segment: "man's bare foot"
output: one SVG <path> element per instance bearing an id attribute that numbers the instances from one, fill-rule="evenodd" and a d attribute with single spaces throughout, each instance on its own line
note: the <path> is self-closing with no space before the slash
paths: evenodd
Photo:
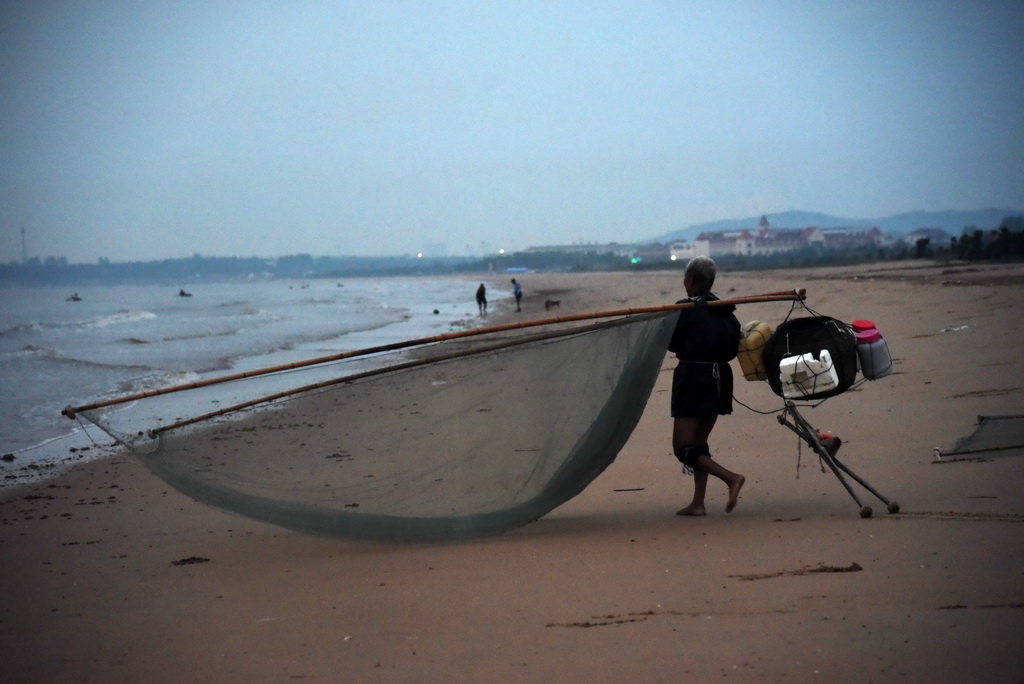
<path id="1" fill-rule="evenodd" d="M 741 475 L 738 475 L 729 486 L 729 497 L 725 512 L 731 512 L 735 507 L 737 505 L 739 493 L 745 482 L 745 477 Z"/>
<path id="2" fill-rule="evenodd" d="M 676 515 L 683 516 L 706 516 L 706 510 L 703 505 L 691 504 L 686 507 L 676 512 Z"/>

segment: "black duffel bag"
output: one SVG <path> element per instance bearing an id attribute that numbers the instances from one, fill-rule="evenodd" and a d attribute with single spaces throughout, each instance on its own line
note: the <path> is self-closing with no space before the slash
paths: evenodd
<path id="1" fill-rule="evenodd" d="M 767 374 L 767 380 L 773 392 L 780 397 L 784 397 L 780 369 L 783 359 L 790 356 L 799 356 L 809 353 L 820 360 L 822 351 L 827 349 L 839 382 L 827 390 L 802 394 L 801 399 L 822 399 L 843 393 L 855 382 L 857 373 L 856 337 L 849 325 L 831 317 L 815 316 L 788 320 L 779 325 L 762 350 L 762 358 Z"/>

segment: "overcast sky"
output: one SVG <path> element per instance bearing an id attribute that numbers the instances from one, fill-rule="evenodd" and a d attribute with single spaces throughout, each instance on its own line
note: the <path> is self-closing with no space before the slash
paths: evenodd
<path id="1" fill-rule="evenodd" d="M 1024 7 L 1020 0 L 753 1 L 719 0 L 592 2 L 489 0 L 415 2 L 283 0 L 6 0 L 0 3 L 0 263 L 21 259 L 23 227 L 29 257 L 64 256 L 71 262 L 143 260 L 188 256 L 370 255 L 417 253 L 476 254 L 543 244 L 644 239 L 706 221 L 801 209 L 859 219 L 918 210 L 1024 208 Z"/>

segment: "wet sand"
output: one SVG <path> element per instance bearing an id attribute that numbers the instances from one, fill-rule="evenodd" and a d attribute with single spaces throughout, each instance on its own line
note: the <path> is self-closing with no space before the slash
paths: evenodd
<path id="1" fill-rule="evenodd" d="M 1024 450 L 1003 451 L 980 460 L 934 464 L 933 447 L 948 448 L 973 429 L 977 415 L 1024 414 L 1024 265 L 940 266 L 911 262 L 900 265 L 721 274 L 715 289 L 722 298 L 803 286 L 814 311 L 848 321 L 866 317 L 876 322 L 895 358 L 895 372 L 803 412 L 813 425 L 843 438 L 839 458 L 902 508 L 895 516 L 863 489 L 854 490 L 875 512 L 868 520 L 832 474 L 775 419 L 781 402 L 764 383 L 745 382 L 737 370 L 736 399 L 736 411 L 720 420 L 710 443 L 716 459 L 747 477 L 735 511 L 725 514 L 727 488 L 711 480 L 705 518 L 683 518 L 673 513 L 689 501 L 692 486 L 671 454 L 668 406 L 672 360 L 668 356 L 644 417 L 614 464 L 580 495 L 535 523 L 501 536 L 470 542 L 413 546 L 358 543 L 304 535 L 196 503 L 165 485 L 132 456 L 120 455 L 74 467 L 55 479 L 0 491 L 0 568 L 5 588 L 0 610 L 0 671 L 8 681 L 276 682 L 281 681 L 645 681 L 1020 682 L 1024 677 L 1024 507 Z M 524 313 L 495 311 L 485 322 L 673 302 L 683 296 L 680 273 L 523 274 Z M 738 317 L 779 324 L 789 304 L 744 305 Z M 559 308 L 545 312 L 546 299 L 560 299 Z"/>

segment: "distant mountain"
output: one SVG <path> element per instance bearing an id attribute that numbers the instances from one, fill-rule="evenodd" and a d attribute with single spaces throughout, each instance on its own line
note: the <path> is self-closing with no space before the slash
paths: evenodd
<path id="1" fill-rule="evenodd" d="M 998 228 L 1003 219 L 1009 216 L 1020 216 L 1023 212 L 1019 210 L 1001 209 L 982 209 L 970 211 L 926 211 L 910 212 L 882 218 L 858 219 L 838 217 L 816 212 L 800 211 L 789 211 L 766 215 L 772 228 L 803 228 L 812 226 L 822 228 L 877 227 L 885 233 L 892 236 L 905 235 L 919 228 L 940 228 L 952 235 L 960 235 L 965 227 L 974 226 L 983 230 L 992 230 Z M 743 229 L 758 229 L 761 215 L 752 217 L 723 220 L 694 225 L 652 238 L 650 242 L 670 242 L 681 239 L 692 240 L 702 233 Z"/>

